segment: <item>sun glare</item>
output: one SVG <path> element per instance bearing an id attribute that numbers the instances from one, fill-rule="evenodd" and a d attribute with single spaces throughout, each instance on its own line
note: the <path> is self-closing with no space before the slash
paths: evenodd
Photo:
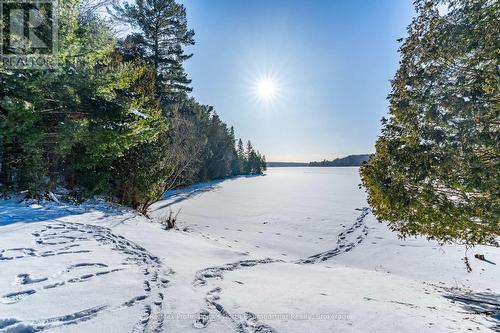
<path id="1" fill-rule="evenodd" d="M 273 99 L 276 95 L 277 91 L 275 82 L 273 80 L 269 79 L 262 79 L 257 83 L 257 87 L 256 91 L 259 98 L 267 101 Z"/>

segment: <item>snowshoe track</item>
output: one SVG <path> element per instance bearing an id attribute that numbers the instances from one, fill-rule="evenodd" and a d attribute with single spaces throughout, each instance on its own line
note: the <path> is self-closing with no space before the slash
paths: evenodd
<path id="1" fill-rule="evenodd" d="M 226 319 L 235 332 L 240 333 L 272 333 L 276 332 L 272 327 L 258 320 L 257 316 L 250 312 L 246 312 L 241 316 L 236 316 L 229 313 L 219 301 L 222 290 L 220 287 L 215 287 L 206 293 L 206 300 L 207 308 L 199 311 L 197 319 L 193 323 L 193 327 L 203 329 L 210 323 L 210 316 L 219 315 Z M 369 208 L 365 207 L 357 210 L 362 212 L 356 219 L 355 223 L 345 229 L 338 235 L 337 246 L 333 249 L 298 260 L 290 263 L 301 264 L 312 264 L 322 262 L 336 256 L 350 251 L 364 240 L 368 234 L 368 228 L 365 224 L 365 217 L 371 212 Z M 286 261 L 268 258 L 257 260 L 245 260 L 218 266 L 206 268 L 197 272 L 192 286 L 198 287 L 207 286 L 209 280 L 213 279 L 218 280 L 222 280 L 225 272 L 232 271 L 248 267 L 252 267 L 262 264 L 281 262 Z"/>
<path id="2" fill-rule="evenodd" d="M 33 232 L 35 247 L 23 247 L 0 250 L 0 267 L 2 261 L 21 260 L 27 257 L 48 257 L 68 254 L 83 253 L 92 253 L 91 247 L 85 245 L 97 242 L 99 246 L 104 246 L 113 251 L 118 251 L 123 257 L 122 267 L 109 267 L 107 263 L 97 262 L 77 262 L 51 277 L 32 277 L 26 273 L 18 273 L 15 284 L 32 287 L 25 290 L 9 292 L 0 294 L 0 302 L 7 304 L 17 303 L 39 292 L 45 292 L 74 283 L 84 283 L 93 279 L 105 278 L 109 274 L 126 269 L 129 264 L 139 266 L 142 270 L 144 278 L 143 285 L 145 293 L 118 305 L 103 304 L 63 316 L 25 322 L 14 319 L 0 319 L 0 333 L 21 330 L 42 331 L 57 327 L 81 322 L 95 318 L 102 311 L 118 311 L 125 308 L 135 306 L 143 306 L 143 312 L 132 332 L 160 332 L 164 324 L 164 316 L 163 312 L 165 300 L 163 290 L 167 287 L 168 281 L 165 277 L 171 273 L 165 273 L 160 260 L 144 248 L 128 240 L 122 236 L 112 233 L 110 229 L 104 227 L 87 224 L 64 222 L 55 222 L 46 224 L 39 230 Z M 59 278 L 70 273 L 76 274 L 79 270 L 83 270 L 81 275 L 66 279 Z"/>
<path id="3" fill-rule="evenodd" d="M 209 323 L 211 317 L 217 315 L 228 321 L 229 326 L 233 328 L 234 332 L 241 333 L 276 333 L 274 329 L 266 324 L 259 321 L 257 317 L 253 313 L 245 312 L 243 316 L 236 316 L 231 314 L 218 302 L 220 298 L 220 294 L 222 290 L 220 287 L 216 287 L 206 293 L 205 301 L 207 305 L 207 309 L 203 309 L 198 313 L 198 317 L 193 323 L 194 328 L 205 328 Z M 220 266 L 211 267 L 198 271 L 193 282 L 193 286 L 197 287 L 206 286 L 210 279 L 222 280 L 225 272 L 266 264 L 278 262 L 283 262 L 283 260 L 278 260 L 270 258 L 256 260 L 245 260 L 227 264 Z"/>

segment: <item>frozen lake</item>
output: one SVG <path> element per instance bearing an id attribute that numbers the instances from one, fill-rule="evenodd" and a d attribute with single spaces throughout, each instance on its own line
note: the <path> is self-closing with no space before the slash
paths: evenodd
<path id="1" fill-rule="evenodd" d="M 357 186 L 360 182 L 359 168 L 269 168 L 265 176 L 243 177 L 192 187 L 153 205 L 151 215 L 159 218 L 168 214 L 170 210 L 177 212 L 181 209 L 179 219 L 181 224 L 211 240 L 219 242 L 228 247 L 260 255 L 275 256 L 285 255 L 296 259 L 330 249 L 337 236 L 344 227 L 353 223 L 360 214 L 359 210 L 367 206 L 364 191 Z"/>
<path id="2" fill-rule="evenodd" d="M 150 220 L 130 209 L 101 202 L 87 202 L 79 206 L 65 203 L 19 203 L 15 200 L 0 200 L 0 333 L 55 332 L 203 332 L 207 333 L 400 332 L 491 332 L 499 329 L 500 288 L 498 284 L 500 254 L 497 248 L 477 247 L 469 252 L 473 272 L 468 273 L 463 265 L 464 247 L 456 245 L 443 246 L 420 238 L 401 240 L 383 224 L 378 222 L 366 207 L 365 193 L 359 187 L 358 168 L 270 168 L 265 176 L 244 177 L 202 184 L 171 193 L 152 207 Z M 171 212 L 179 212 L 178 229 L 166 230 L 156 222 Z M 488 261 L 473 259 L 474 252 L 484 254 Z"/>

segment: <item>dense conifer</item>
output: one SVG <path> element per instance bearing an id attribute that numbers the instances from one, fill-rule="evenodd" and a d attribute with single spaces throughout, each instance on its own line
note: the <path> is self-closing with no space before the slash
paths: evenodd
<path id="1" fill-rule="evenodd" d="M 415 2 L 417 15 L 407 30 L 409 35 L 399 49 L 402 56 L 399 69 L 392 83 L 392 91 L 390 95 L 390 119 L 383 119 L 383 132 L 376 144 L 376 153 L 362 169 L 361 174 L 369 195 L 369 200 L 377 217 L 386 221 L 403 236 L 422 234 L 443 241 L 456 241 L 468 244 L 488 243 L 499 234 L 500 198 L 499 103 L 498 36 L 500 17 L 500 5 L 499 1 L 475 0 L 419 0 Z"/>
<path id="2" fill-rule="evenodd" d="M 236 148 L 234 128 L 228 128 L 210 106 L 201 105 L 188 95 L 192 87 L 182 64 L 192 55 L 184 53 L 184 47 L 193 44 L 194 31 L 188 29 L 185 8 L 172 0 L 138 0 L 110 9 L 114 16 L 129 23 L 135 32 L 121 39 L 115 35 L 108 22 L 84 6 L 80 0 L 67 0 L 59 3 L 59 44 L 58 67 L 54 69 L 36 70 L 12 70 L 0 69 L 0 188 L 4 193 L 27 190 L 29 196 L 38 197 L 59 187 L 70 190 L 72 197 L 81 198 L 100 195 L 144 211 L 167 190 L 195 182 L 249 173 L 262 173 L 263 158 L 255 152 L 243 154 Z M 250 154 L 253 166 L 249 166 Z M 261 166 L 256 168 L 258 159 Z"/>

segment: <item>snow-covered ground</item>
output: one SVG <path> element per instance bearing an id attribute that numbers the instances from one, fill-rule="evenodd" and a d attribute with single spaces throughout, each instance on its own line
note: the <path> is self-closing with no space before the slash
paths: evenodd
<path id="1" fill-rule="evenodd" d="M 476 247 L 468 252 L 473 271 L 468 274 L 461 259 L 465 248 L 458 246 L 443 246 L 421 239 L 400 240 L 383 224 L 377 222 L 368 209 L 364 193 L 357 187 L 360 181 L 357 168 L 271 168 L 265 176 L 240 178 L 203 184 L 171 193 L 151 208 L 151 221 L 129 209 L 102 203 L 90 202 L 77 206 L 61 203 L 29 204 L 8 200 L 0 201 L 0 332 L 208 332 L 457 332 L 461 331 L 490 332 L 500 329 L 500 248 Z M 165 231 L 154 221 L 180 209 L 178 230 Z M 473 253 L 485 254 L 486 261 L 474 260 Z"/>

